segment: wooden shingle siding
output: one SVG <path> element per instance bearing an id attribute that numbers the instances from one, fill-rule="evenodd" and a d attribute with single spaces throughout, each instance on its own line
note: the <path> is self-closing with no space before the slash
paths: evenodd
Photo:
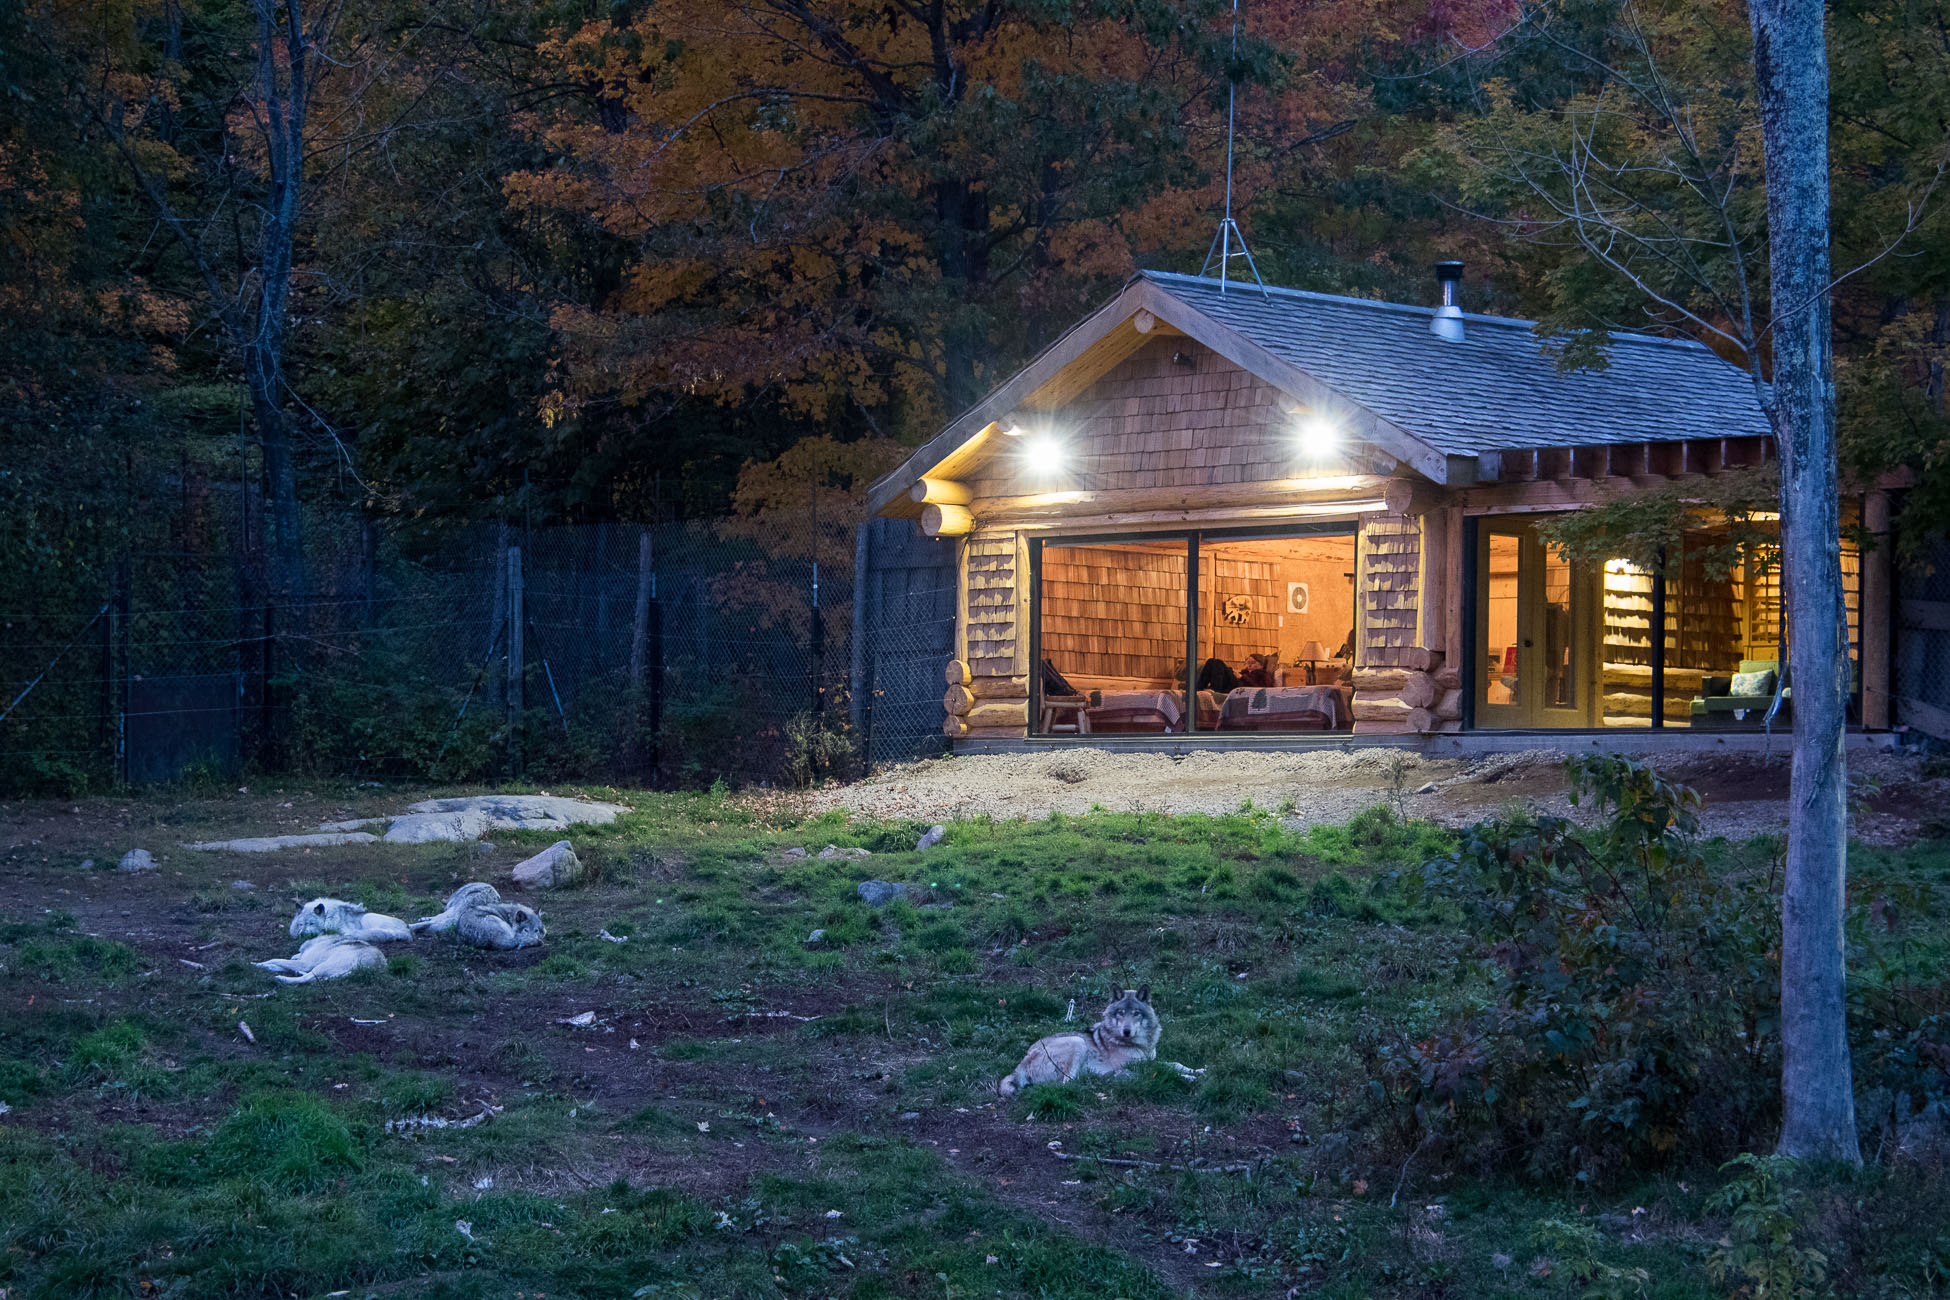
<path id="1" fill-rule="evenodd" d="M 1358 579 L 1360 628 L 1357 667 L 1391 668 L 1408 663 L 1407 653 L 1420 644 L 1417 589 L 1420 569 L 1420 524 L 1416 519 L 1398 516 L 1376 515 L 1363 519 Z"/>
<path id="2" fill-rule="evenodd" d="M 1019 641 L 1024 632 L 1018 614 L 1018 546 L 1015 532 L 974 536 L 968 544 L 965 646 L 969 671 L 976 677 L 1010 677 L 1018 674 Z"/>
<path id="3" fill-rule="evenodd" d="M 1188 488 L 1350 473 L 1356 460 L 1365 466 L 1374 449 L 1354 446 L 1327 460 L 1307 457 L 1296 438 L 1290 400 L 1270 385 L 1204 347 L 1182 337 L 1153 340 L 1046 420 L 1071 452 L 1059 475 L 1039 480 L 1040 468 L 1024 458 L 1034 452 L 1031 439 L 1005 439 L 999 453 L 971 480 L 975 499 L 1013 497 L 1029 492 L 1082 486 L 1098 492 L 1131 489 Z M 1190 366 L 1172 362 L 1174 351 L 1193 358 Z M 1031 432 L 1042 426 L 1040 418 L 1024 421 Z"/>

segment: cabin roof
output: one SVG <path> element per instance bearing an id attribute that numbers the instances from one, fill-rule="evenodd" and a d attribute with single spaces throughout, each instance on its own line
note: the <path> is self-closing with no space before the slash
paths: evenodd
<path id="1" fill-rule="evenodd" d="M 1230 283 L 1223 292 L 1215 279 L 1145 271 L 1140 275 L 1202 314 L 1229 327 L 1442 452 L 1467 455 L 1506 450 L 1772 434 L 1748 375 L 1698 342 L 1636 334 L 1612 334 L 1603 369 L 1565 371 L 1541 344 L 1532 321 L 1465 312 L 1465 338 L 1457 343 L 1439 338 L 1429 330 L 1434 308 L 1287 289 Z"/>
<path id="2" fill-rule="evenodd" d="M 1250 284 L 1147 270 L 1136 275 L 1110 303 L 1079 323 L 876 484 L 868 503 L 871 512 L 915 515 L 905 493 L 923 475 L 957 476 L 994 453 L 993 431 L 1015 413 L 1052 409 L 1080 393 L 1150 338 L 1134 323 L 1144 311 L 1307 405 L 1333 407 L 1351 432 L 1438 484 L 1469 483 L 1502 451 L 1772 436 L 1748 375 L 1697 342 L 1635 334 L 1612 334 L 1602 369 L 1564 370 L 1545 348 L 1531 321 L 1465 312 L 1463 340 L 1447 341 L 1430 332 L 1434 308 Z"/>

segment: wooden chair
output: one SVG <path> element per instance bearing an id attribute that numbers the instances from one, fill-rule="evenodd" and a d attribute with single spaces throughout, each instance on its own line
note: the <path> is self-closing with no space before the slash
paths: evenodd
<path id="1" fill-rule="evenodd" d="M 1092 703 L 1084 695 L 1044 697 L 1041 703 L 1039 731 L 1044 734 L 1070 733 L 1090 734 L 1088 711 Z"/>

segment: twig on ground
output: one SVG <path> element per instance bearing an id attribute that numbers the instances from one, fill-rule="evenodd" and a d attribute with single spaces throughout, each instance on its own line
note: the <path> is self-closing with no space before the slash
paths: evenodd
<path id="1" fill-rule="evenodd" d="M 1390 1199 L 1389 1208 L 1392 1209 L 1396 1207 L 1400 1192 L 1405 1184 L 1406 1177 L 1413 1159 L 1426 1147 L 1433 1134 L 1425 1133 L 1422 1139 L 1405 1160 L 1403 1164 L 1397 1184 Z"/>

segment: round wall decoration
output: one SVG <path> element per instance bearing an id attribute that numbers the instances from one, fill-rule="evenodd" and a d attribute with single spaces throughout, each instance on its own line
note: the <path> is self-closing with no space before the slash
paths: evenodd
<path id="1" fill-rule="evenodd" d="M 1222 616 L 1227 623 L 1233 625 L 1243 625 L 1249 618 L 1251 611 L 1251 602 L 1249 597 L 1242 595 L 1234 595 L 1226 598 L 1222 608 Z"/>

